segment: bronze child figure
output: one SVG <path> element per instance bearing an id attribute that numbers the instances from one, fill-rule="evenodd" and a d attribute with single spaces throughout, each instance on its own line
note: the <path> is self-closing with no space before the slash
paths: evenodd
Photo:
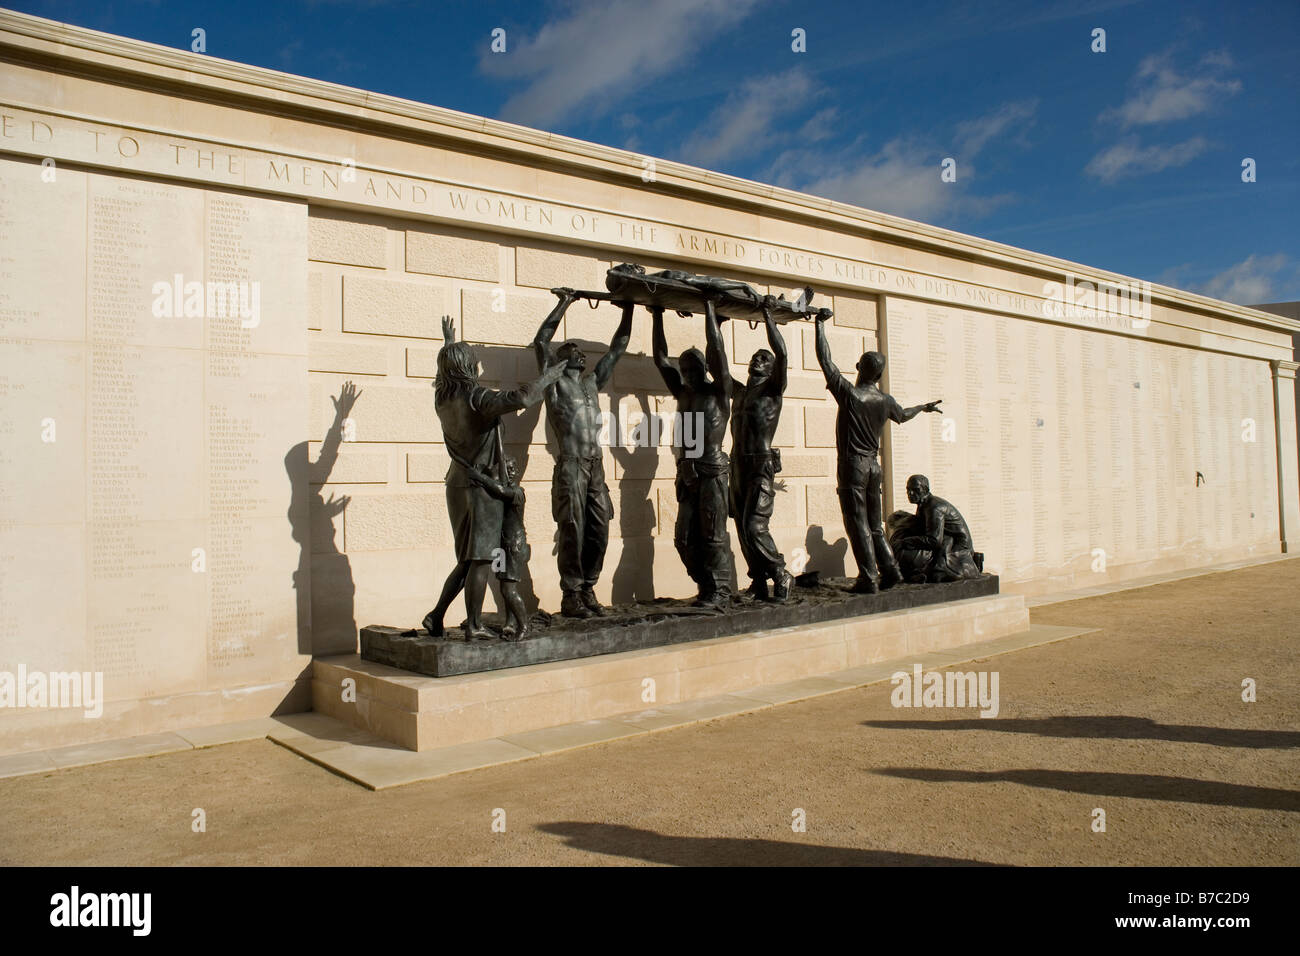
<path id="1" fill-rule="evenodd" d="M 531 555 L 531 548 L 527 540 L 524 524 L 525 494 L 519 480 L 516 462 L 513 457 L 506 457 L 504 462 L 506 478 L 505 483 L 483 476 L 484 485 L 492 495 L 504 503 L 500 554 L 494 556 L 492 567 L 498 579 L 505 605 L 505 621 L 500 635 L 507 641 L 520 640 L 526 636 L 528 629 L 526 608 L 518 590 L 518 583 Z"/>

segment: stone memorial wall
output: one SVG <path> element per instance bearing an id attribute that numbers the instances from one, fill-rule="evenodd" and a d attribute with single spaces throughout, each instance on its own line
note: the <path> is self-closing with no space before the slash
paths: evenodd
<path id="1" fill-rule="evenodd" d="M 306 370 L 306 216 L 303 204 L 65 169 L 43 179 L 40 164 L 0 160 L 0 261 L 5 281 L 0 297 L 0 388 L 5 410 L 0 456 L 0 672 L 102 672 L 105 698 L 96 733 L 121 737 L 150 730 L 136 704 L 151 699 L 154 713 L 182 720 L 193 710 L 237 720 L 282 705 L 301 709 L 310 643 L 309 620 L 298 611 L 294 580 L 301 556 L 290 529 L 307 526 L 306 471 L 291 476 L 284 461 L 303 439 L 308 410 Z M 6 746 L 81 739 L 84 723 L 80 712 L 44 707 L 3 713 Z"/>
<path id="2" fill-rule="evenodd" d="M 987 565 L 1013 589 L 1040 591 L 1082 586 L 1136 565 L 1148 573 L 1277 551 L 1277 475 L 1272 375 L 1268 362 L 1149 341 L 1137 335 L 1091 331 L 891 298 L 888 310 L 889 389 L 906 404 L 942 397 L 945 412 L 890 431 L 890 473 L 895 507 L 907 507 L 902 489 L 909 474 L 930 474 L 944 497 L 960 502 Z"/>
<path id="3" fill-rule="evenodd" d="M 452 563 L 443 481 L 448 464 L 431 390 L 444 313 L 480 354 L 486 383 L 508 387 L 536 374 L 529 344 L 559 285 L 601 289 L 608 266 L 627 261 L 743 280 L 776 294 L 811 285 L 836 315 L 828 331 L 836 363 L 849 375 L 863 349 L 882 348 L 890 358 L 886 384 L 905 404 L 944 398 L 944 413 L 893 428 L 885 448 L 893 507 L 903 507 L 902 479 L 919 471 L 969 517 L 976 542 L 1009 589 L 1041 592 L 1297 548 L 1300 520 L 1291 321 L 1164 287 L 1152 288 L 1145 327 L 1135 332 L 1107 301 L 1086 315 L 1048 318 L 1052 287 L 1072 278 L 1127 284 L 1125 277 L 877 213 L 660 160 L 648 180 L 644 156 L 354 90 L 0 11 L 0 704 L 5 673 L 72 671 L 102 674 L 106 703 L 99 718 L 60 708 L 0 706 L 0 753 L 207 725 L 307 707 L 310 657 L 355 649 L 358 624 L 418 625 Z M 610 420 L 604 460 L 615 512 L 598 598 L 613 602 L 692 591 L 672 543 L 675 503 L 670 426 L 655 436 L 645 420 L 670 421 L 674 406 L 649 358 L 649 317 L 643 310 L 601 405 Z M 772 534 L 795 568 L 854 574 L 835 493 L 834 411 L 813 352 L 811 326 L 785 325 L 792 374 L 775 443 L 783 452 Z M 546 416 L 539 407 L 507 421 L 506 442 L 523 467 L 533 556 L 524 590 L 549 611 L 558 605 Z M 618 310 L 575 303 L 557 334 L 597 354 L 613 335 Z M 735 374 L 766 337 L 743 321 L 723 328 Z M 703 344 L 702 320 L 666 317 L 671 353 Z M 345 415 L 334 404 L 350 380 L 361 392 Z"/>

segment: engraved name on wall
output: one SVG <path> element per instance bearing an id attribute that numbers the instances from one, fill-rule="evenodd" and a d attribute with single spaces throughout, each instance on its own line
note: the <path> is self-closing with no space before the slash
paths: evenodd
<path id="1" fill-rule="evenodd" d="M 1187 550 L 1205 562 L 1217 555 L 1275 548 L 1277 531 L 1276 465 L 1270 371 L 1267 362 L 1039 322 L 1032 322 L 906 300 L 889 299 L 887 324 L 888 388 L 905 406 L 942 397 L 943 413 L 891 429 L 891 469 L 895 508 L 908 508 L 902 489 L 910 473 L 928 474 L 936 491 L 963 510 L 988 567 L 1011 581 L 1039 579 L 1172 558 Z"/>
<path id="2" fill-rule="evenodd" d="M 0 161 L 0 394 L 5 402 L 0 449 L 0 668 L 102 670 L 109 703 L 295 677 L 302 664 L 292 576 L 299 561 L 288 514 L 293 496 L 284 456 L 303 436 L 307 414 L 305 208 L 299 204 L 64 169 L 43 180 L 39 163 Z"/>

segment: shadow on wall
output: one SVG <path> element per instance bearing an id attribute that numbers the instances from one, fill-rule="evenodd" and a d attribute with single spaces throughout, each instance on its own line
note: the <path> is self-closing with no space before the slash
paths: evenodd
<path id="1" fill-rule="evenodd" d="M 318 460 L 310 462 L 308 443 L 304 441 L 293 446 L 285 457 L 285 465 L 291 486 L 291 501 L 288 513 L 292 537 L 299 547 L 299 563 L 292 579 L 296 593 L 299 653 L 318 656 L 356 652 L 357 647 L 357 627 L 355 619 L 355 586 L 349 560 L 337 547 L 334 519 L 342 515 L 351 499 L 347 496 L 323 498 L 322 488 L 336 464 L 347 418 L 360 392 L 348 381 L 334 401 L 335 418 L 324 439 Z"/>
<path id="2" fill-rule="evenodd" d="M 805 549 L 809 557 L 805 571 L 818 571 L 822 578 L 846 576 L 845 560 L 848 550 L 848 538 L 840 537 L 832 544 L 826 541 L 824 530 L 821 525 L 813 525 L 808 528 L 805 540 Z"/>
<path id="3" fill-rule="evenodd" d="M 622 539 L 622 549 L 618 565 L 613 574 L 611 597 L 615 605 L 655 599 L 654 563 L 656 511 L 648 495 L 653 493 L 648 486 L 655 472 L 660 450 L 657 445 L 613 445 L 610 450 L 619 467 L 619 506 L 617 518 Z M 648 393 L 640 393 L 637 397 L 641 413 L 648 418 L 651 413 Z M 618 409 L 623 398 L 638 393 L 626 392 L 611 392 L 613 408 Z"/>

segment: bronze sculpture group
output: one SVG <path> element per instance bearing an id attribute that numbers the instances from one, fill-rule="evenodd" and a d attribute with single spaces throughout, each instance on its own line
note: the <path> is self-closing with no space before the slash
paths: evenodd
<path id="1" fill-rule="evenodd" d="M 809 308 L 810 288 L 793 302 L 759 294 L 745 283 L 672 271 L 648 274 L 639 266 L 625 265 L 609 270 L 609 294 L 556 289 L 557 303 L 532 340 L 539 377 L 513 390 L 495 390 L 479 384 L 477 358 L 468 343 L 456 341 L 452 321 L 445 316 L 435 382 L 435 406 L 451 461 L 445 481 L 457 561 L 423 627 L 432 636 L 443 636 L 445 612 L 460 591 L 465 590 L 465 640 L 498 636 L 482 624 L 482 606 L 490 574 L 500 579 L 506 622 L 499 635 L 508 641 L 526 637 L 528 626 L 517 584 L 530 553 L 523 527 L 524 492 L 501 439 L 501 417 L 545 401 L 547 420 L 555 436 L 552 512 L 555 519 L 562 616 L 581 619 L 606 615 L 594 592 L 603 566 L 613 514 L 600 445 L 602 418 L 597 399 L 627 348 L 636 304 L 652 312 L 652 360 L 677 403 L 678 419 L 693 419 L 697 444 L 687 453 L 677 447 L 675 548 L 698 590 L 696 606 L 722 611 L 731 604 L 732 555 L 726 520 L 734 519 L 753 599 L 788 602 L 794 582 L 769 530 L 781 461 L 773 440 L 781 414 L 788 369 L 787 352 L 774 312 L 814 320 L 817 359 L 836 403 L 837 489 L 844 525 L 860 572 L 852 590 L 871 594 L 902 582 L 939 582 L 979 576 L 968 527 L 955 507 L 931 494 L 925 476 L 909 478 L 908 493 L 918 512 L 890 515 L 890 536 L 882 519 L 882 472 L 878 456 L 885 425 L 939 410 L 939 400 L 906 409 L 879 387 L 886 357 L 873 351 L 862 354 L 852 383 L 834 366 L 824 328 L 831 311 Z M 551 343 L 568 307 L 579 298 L 616 302 L 623 315 L 606 352 L 589 371 L 585 353 L 577 342 Z M 733 380 L 719 322 L 740 316 L 763 321 L 770 348 L 753 353 L 745 383 Z M 663 318 L 665 307 L 685 314 L 704 313 L 705 351 L 690 347 L 674 362 L 668 355 Z M 732 436 L 731 454 L 724 447 L 729 424 Z"/>

